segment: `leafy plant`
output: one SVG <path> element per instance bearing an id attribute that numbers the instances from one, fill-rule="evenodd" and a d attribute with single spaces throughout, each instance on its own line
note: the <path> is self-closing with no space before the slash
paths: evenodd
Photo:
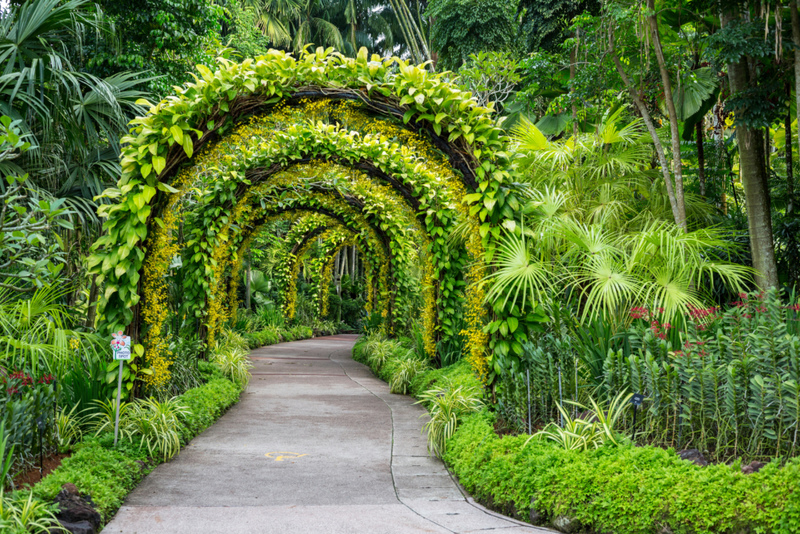
<path id="1" fill-rule="evenodd" d="M 116 398 L 105 400 L 95 400 L 93 404 L 96 411 L 88 415 L 90 430 L 97 436 L 103 433 L 109 432 L 113 433 L 116 421 L 117 403 Z M 119 430 L 120 436 L 125 437 L 128 435 L 127 429 L 122 422 L 133 404 L 121 400 L 119 406 L 119 415 L 120 421 Z"/>
<path id="2" fill-rule="evenodd" d="M 236 384 L 242 389 L 246 388 L 251 376 L 249 371 L 253 366 L 248 357 L 248 353 L 243 349 L 239 347 L 233 347 L 214 354 L 211 360 L 219 367 L 223 374 Z"/>
<path id="3" fill-rule="evenodd" d="M 397 363 L 389 384 L 391 393 L 407 394 L 410 389 L 412 380 L 420 373 L 426 370 L 428 366 L 426 362 L 412 355 L 408 355 Z"/>
<path id="4" fill-rule="evenodd" d="M 546 439 L 554 442 L 566 450 L 587 450 L 591 448 L 597 448 L 609 442 L 615 445 L 619 445 L 615 428 L 626 407 L 632 395 L 621 392 L 613 399 L 604 411 L 595 401 L 591 399 L 592 408 L 587 418 L 572 417 L 560 404 L 556 404 L 562 419 L 562 424 L 550 423 L 542 430 L 532 435 L 525 443 L 526 445 L 533 439 Z M 586 406 L 574 403 L 585 410 Z"/>
<path id="5" fill-rule="evenodd" d="M 57 531 L 61 529 L 50 506 L 34 497 L 30 492 L 7 495 L 0 487 L 0 529 L 11 534 L 49 534 L 53 528 Z"/>
<path id="6" fill-rule="evenodd" d="M 478 390 L 465 388 L 461 385 L 447 388 L 439 388 L 426 391 L 419 395 L 419 400 L 416 404 L 425 403 L 430 413 L 430 420 L 424 424 L 423 431 L 427 431 L 429 452 L 441 457 L 445 454 L 447 441 L 452 437 L 457 428 L 459 417 L 478 410 L 483 406 Z"/>
<path id="7" fill-rule="evenodd" d="M 132 441 L 138 440 L 140 445 L 146 447 L 151 457 L 161 453 L 163 461 L 167 461 L 178 453 L 180 449 L 180 418 L 188 412 L 181 402 L 179 396 L 163 401 L 159 401 L 152 397 L 147 399 L 140 399 L 130 405 L 126 413 L 124 423 L 128 435 Z"/>
<path id="8" fill-rule="evenodd" d="M 57 414 L 55 418 L 56 433 L 59 449 L 64 450 L 72 444 L 79 441 L 82 437 L 83 433 L 81 429 L 83 421 L 79 414 L 78 405 L 74 405 L 68 412 L 63 406 Z"/>

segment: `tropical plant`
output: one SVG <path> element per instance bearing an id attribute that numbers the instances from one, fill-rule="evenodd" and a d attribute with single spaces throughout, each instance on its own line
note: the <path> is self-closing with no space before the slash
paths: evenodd
<path id="1" fill-rule="evenodd" d="M 87 417 L 90 430 L 96 436 L 108 432 L 114 432 L 115 427 L 117 420 L 117 405 L 116 398 L 105 400 L 95 400 L 94 403 L 93 411 L 87 413 Z M 119 408 L 119 417 L 122 422 L 131 408 L 132 404 L 124 401 L 120 401 Z M 124 424 L 120 423 L 119 428 L 120 437 L 130 437 L 127 429 Z"/>
<path id="2" fill-rule="evenodd" d="M 453 386 L 451 387 L 428 390 L 419 395 L 419 400 L 415 404 L 424 403 L 428 408 L 430 418 L 423 427 L 423 431 L 427 432 L 428 442 L 428 451 L 437 456 L 442 457 L 446 451 L 446 442 L 455 433 L 460 417 L 478 410 L 484 405 L 480 399 L 480 391 L 462 386 Z"/>
<path id="3" fill-rule="evenodd" d="M 389 382 L 391 393 L 407 394 L 410 390 L 411 382 L 416 375 L 423 372 L 429 368 L 427 363 L 409 352 L 407 356 L 399 361 L 394 368 L 392 376 Z"/>
<path id="4" fill-rule="evenodd" d="M 560 404 L 556 404 L 561 416 L 561 423 L 552 422 L 542 430 L 532 435 L 525 443 L 526 446 L 532 439 L 545 439 L 556 443 L 566 450 L 587 450 L 591 448 L 598 448 L 608 443 L 615 445 L 619 445 L 616 426 L 625 409 L 632 395 L 621 392 L 611 400 L 607 408 L 601 408 L 594 399 L 590 399 L 592 407 L 584 417 L 572 417 Z M 578 403 L 572 403 L 586 410 L 588 409 L 584 406 Z"/>
<path id="5" fill-rule="evenodd" d="M 0 529 L 11 534 L 47 534 L 54 531 L 61 531 L 61 527 L 49 505 L 33 497 L 33 493 L 29 492 L 6 494 L 0 486 Z"/>
<path id="6" fill-rule="evenodd" d="M 131 404 L 125 415 L 124 423 L 127 434 L 132 441 L 138 440 L 140 446 L 146 447 L 151 457 L 159 453 L 164 462 L 179 453 L 181 443 L 180 439 L 181 417 L 189 414 L 177 396 L 163 401 L 150 397 L 146 399 L 139 399 Z"/>
<path id="7" fill-rule="evenodd" d="M 55 420 L 57 443 L 60 450 L 64 450 L 71 445 L 81 440 L 83 433 L 81 428 L 83 424 L 83 420 L 78 409 L 78 405 L 74 405 L 68 412 L 63 406 L 56 415 Z"/>
<path id="8" fill-rule="evenodd" d="M 253 366 L 248 357 L 248 349 L 237 346 L 233 346 L 214 353 L 211 360 L 219 367 L 222 373 L 244 390 L 249 382 L 251 376 L 249 371 Z"/>
<path id="9" fill-rule="evenodd" d="M 0 421 L 0 489 L 6 486 L 7 482 L 11 480 L 11 470 L 14 460 L 14 445 L 9 446 L 9 436 L 5 431 L 5 421 Z"/>

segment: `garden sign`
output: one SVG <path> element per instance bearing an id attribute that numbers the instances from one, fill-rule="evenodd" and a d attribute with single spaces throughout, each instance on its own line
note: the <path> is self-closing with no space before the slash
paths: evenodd
<path id="1" fill-rule="evenodd" d="M 131 337 L 123 335 L 122 331 L 113 334 L 113 338 L 111 342 L 111 346 L 114 359 L 119 361 L 119 369 L 118 388 L 116 404 L 115 430 L 114 437 L 114 445 L 116 446 L 118 438 L 119 419 L 119 415 L 121 396 L 121 388 L 123 365 L 123 361 L 130 360 L 131 356 Z"/>

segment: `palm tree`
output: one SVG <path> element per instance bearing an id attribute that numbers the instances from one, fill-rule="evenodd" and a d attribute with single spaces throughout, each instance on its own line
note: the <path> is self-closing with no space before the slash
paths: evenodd
<path id="1" fill-rule="evenodd" d="M 715 278 L 735 290 L 742 290 L 752 279 L 752 269 L 725 261 L 734 251 L 733 244 L 717 229 L 702 229 L 686 233 L 672 222 L 669 205 L 664 201 L 663 187 L 648 170 L 651 150 L 646 134 L 640 120 L 619 126 L 619 114 L 612 114 L 596 127 L 595 132 L 551 142 L 530 122 L 523 120 L 515 129 L 517 165 L 525 181 L 519 185 L 519 193 L 528 199 L 520 221 L 521 230 L 506 233 L 493 262 L 494 271 L 488 278 L 493 283 L 487 297 L 496 302 L 518 304 L 548 301 L 555 298 L 576 298 L 584 320 L 602 312 L 621 321 L 626 320 L 631 307 L 641 305 L 663 310 L 667 318 L 702 306 L 709 296 L 701 288 L 708 287 L 707 279 Z"/>
<path id="2" fill-rule="evenodd" d="M 147 95 L 136 88 L 149 80 L 132 73 L 122 73 L 101 79 L 82 71 L 84 36 L 88 34 L 107 35 L 110 31 L 100 11 L 89 0 L 28 0 L 19 6 L 13 5 L 0 21 L 0 113 L 18 121 L 19 127 L 31 143 L 31 149 L 16 163 L 30 175 L 32 183 L 46 193 L 68 198 L 68 202 L 96 223 L 92 197 L 99 194 L 120 175 L 119 156 L 119 141 L 132 117 L 145 111 L 138 101 Z"/>

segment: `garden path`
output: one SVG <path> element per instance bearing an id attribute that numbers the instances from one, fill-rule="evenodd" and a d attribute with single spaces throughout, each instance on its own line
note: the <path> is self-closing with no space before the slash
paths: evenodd
<path id="1" fill-rule="evenodd" d="M 426 411 L 407 396 L 391 394 L 387 385 L 350 357 L 356 336 L 339 335 L 270 346 L 253 351 L 253 377 L 240 402 L 170 461 L 157 467 L 130 495 L 114 519 L 104 528 L 104 533 L 173 534 L 224 533 L 292 534 L 299 533 L 347 534 L 478 533 L 520 534 L 546 531 L 485 510 L 463 494 L 440 460 L 427 456 L 425 436 L 420 433 Z"/>

